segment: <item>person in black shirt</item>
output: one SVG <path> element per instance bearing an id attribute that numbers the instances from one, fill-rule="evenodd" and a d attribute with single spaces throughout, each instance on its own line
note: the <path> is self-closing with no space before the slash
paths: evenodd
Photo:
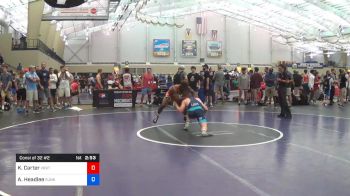
<path id="1" fill-rule="evenodd" d="M 346 97 L 346 92 L 347 94 L 346 89 L 347 87 L 346 86 L 347 80 L 345 72 L 343 69 L 338 70 L 340 71 L 339 80 L 340 96 L 340 103 L 338 103 L 339 106 L 344 107 L 344 105 Z"/>
<path id="2" fill-rule="evenodd" d="M 300 93 L 302 89 L 302 87 L 303 77 L 298 73 L 299 72 L 295 70 L 293 76 L 294 88 L 293 93 L 297 100 L 299 101 L 300 99 Z"/>
<path id="3" fill-rule="evenodd" d="M 277 78 L 278 86 L 278 96 L 281 109 L 281 111 L 280 115 L 277 116 L 280 118 L 284 118 L 291 119 L 292 117 L 292 115 L 289 107 L 288 104 L 286 96 L 287 96 L 287 89 L 290 85 L 292 82 L 291 77 L 288 73 L 287 71 L 287 67 L 284 65 L 280 64 L 278 67 L 279 73 Z"/>
<path id="4" fill-rule="evenodd" d="M 42 107 L 44 99 L 44 96 L 47 100 L 47 102 L 51 109 L 53 108 L 52 99 L 51 101 L 51 96 L 49 88 L 50 73 L 49 72 L 46 68 L 46 64 L 44 61 L 41 65 L 41 67 L 38 67 L 37 72 L 38 77 L 40 78 L 40 82 L 38 85 L 38 94 L 40 107 Z"/>
<path id="5" fill-rule="evenodd" d="M 213 89 L 212 79 L 212 75 L 210 71 L 209 72 L 209 67 L 207 64 L 203 65 L 204 74 L 204 78 L 203 82 L 204 86 L 204 93 L 206 97 L 206 101 L 208 106 L 213 107 L 212 97 L 214 94 L 212 87 Z"/>
<path id="6" fill-rule="evenodd" d="M 196 68 L 197 67 L 193 66 L 191 68 L 191 74 L 190 72 L 187 76 L 189 84 L 189 85 L 192 89 L 192 90 L 196 92 L 196 94 L 198 94 L 199 86 L 199 81 L 201 80 L 201 76 L 197 73 L 196 72 Z"/>
<path id="7" fill-rule="evenodd" d="M 0 52 L 0 67 L 4 62 L 4 60 L 2 54 Z"/>

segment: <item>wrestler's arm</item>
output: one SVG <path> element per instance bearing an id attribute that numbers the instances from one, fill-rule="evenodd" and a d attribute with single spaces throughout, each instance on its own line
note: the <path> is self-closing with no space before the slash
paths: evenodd
<path id="1" fill-rule="evenodd" d="M 174 104 L 175 106 L 178 111 L 182 113 L 185 111 L 186 107 L 188 104 L 190 99 L 188 98 L 187 98 L 182 101 L 180 107 L 175 101 Z"/>

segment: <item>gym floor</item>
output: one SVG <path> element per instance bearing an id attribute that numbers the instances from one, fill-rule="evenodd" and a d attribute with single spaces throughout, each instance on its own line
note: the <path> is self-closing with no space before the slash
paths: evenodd
<path id="1" fill-rule="evenodd" d="M 134 109 L 95 109 L 85 106 L 79 114 L 74 111 L 45 112 L 35 115 L 22 116 L 11 112 L 0 114 L 0 190 L 14 196 L 63 196 L 83 195 L 88 196 L 186 196 L 241 196 L 260 195 L 293 196 L 328 195 L 346 196 L 350 195 L 350 110 L 348 106 L 344 108 L 315 106 L 292 107 L 293 120 L 277 119 L 278 109 L 271 107 L 238 106 L 228 103 L 216 107 L 207 113 L 210 130 L 215 136 L 207 138 L 198 137 L 199 128 L 195 121 L 188 132 L 183 131 L 183 116 L 169 108 L 162 114 L 157 124 L 152 124 L 153 107 L 138 107 Z M 97 187 L 15 187 L 15 153 L 101 153 L 101 185 Z"/>

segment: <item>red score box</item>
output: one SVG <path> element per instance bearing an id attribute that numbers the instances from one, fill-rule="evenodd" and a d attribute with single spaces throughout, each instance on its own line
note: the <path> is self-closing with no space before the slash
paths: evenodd
<path id="1" fill-rule="evenodd" d="M 88 162 L 87 165 L 87 174 L 99 174 L 100 172 L 100 163 L 98 162 Z"/>

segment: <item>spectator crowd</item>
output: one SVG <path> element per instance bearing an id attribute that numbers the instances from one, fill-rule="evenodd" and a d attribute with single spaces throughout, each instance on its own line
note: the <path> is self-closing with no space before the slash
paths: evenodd
<path id="1" fill-rule="evenodd" d="M 199 72 L 195 66 L 191 66 L 191 72 L 187 74 L 184 66 L 180 66 L 174 76 L 163 77 L 167 84 L 166 86 L 179 84 L 185 80 L 188 81 L 189 85 L 195 93 L 209 108 L 220 102 L 224 103 L 232 99 L 240 105 L 242 104 L 255 106 L 260 105 L 281 105 L 281 118 L 291 118 L 290 106 L 295 105 L 304 105 L 321 103 L 325 106 L 334 105 L 337 96 L 337 103 L 341 108 L 349 101 L 350 87 L 349 70 L 341 69 L 337 72 L 334 68 L 329 70 L 322 76 L 317 70 L 305 70 L 301 73 L 295 70 L 291 74 L 285 65 L 280 65 L 275 68 L 266 66 L 262 72 L 258 66 L 252 69 L 247 67 L 237 68 L 230 71 L 219 65 L 215 71 L 205 63 Z M 83 75 L 74 77 L 65 66 L 61 66 L 59 70 L 47 67 L 45 61 L 39 66 L 31 66 L 25 69 L 20 63 L 15 70 L 9 70 L 9 66 L 4 64 L 4 60 L 0 53 L 0 88 L 1 94 L 0 98 L 1 104 L 0 111 L 9 110 L 11 104 L 17 107 L 17 113 L 38 113 L 46 108 L 53 112 L 62 109 L 67 109 L 72 106 L 72 98 L 77 95 L 80 104 L 79 94 L 83 92 L 92 95 L 94 90 L 113 89 L 133 89 L 141 92 L 141 104 L 151 105 L 153 92 L 159 90 L 162 81 L 161 76 L 153 74 L 151 69 L 147 68 L 141 76 L 137 76 L 131 73 L 128 67 L 124 68 L 121 74 L 117 71 L 107 74 L 103 73 L 102 69 L 98 69 L 96 75 Z"/>

